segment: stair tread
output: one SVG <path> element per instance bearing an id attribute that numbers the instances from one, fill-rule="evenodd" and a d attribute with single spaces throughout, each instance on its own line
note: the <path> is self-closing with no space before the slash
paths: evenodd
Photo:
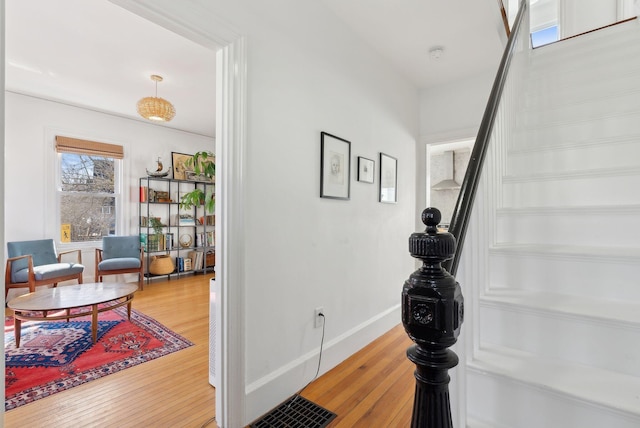
<path id="1" fill-rule="evenodd" d="M 486 423 L 488 422 L 478 420 L 471 417 L 467 418 L 466 428 L 497 428 L 498 426 L 497 425 Z"/>
<path id="2" fill-rule="evenodd" d="M 640 416 L 640 378 L 622 374 L 607 370 L 569 363 L 558 360 L 544 359 L 530 353 L 493 345 L 482 345 L 480 349 L 475 352 L 473 360 L 468 363 L 468 367 L 484 373 L 489 373 L 513 379 L 548 391 L 552 391 L 594 404 L 603 406 L 630 414 L 636 417 Z"/>
<path id="3" fill-rule="evenodd" d="M 505 304 L 547 313 L 552 312 L 568 316 L 583 317 L 602 322 L 615 322 L 631 324 L 635 327 L 640 327 L 640 301 L 634 301 L 610 299 L 606 300 L 582 296 L 509 288 L 503 288 L 493 287 L 479 298 L 484 304 L 491 303 Z"/>
<path id="4" fill-rule="evenodd" d="M 640 167 L 636 166 L 628 166 L 630 167 L 614 168 L 598 168 L 566 171 L 552 172 L 534 173 L 518 175 L 507 175 L 503 177 L 503 182 L 507 183 L 525 181 L 541 181 L 572 178 L 582 178 L 604 176 L 614 176 L 633 175 L 640 174 Z"/>
<path id="5" fill-rule="evenodd" d="M 626 135 L 621 135 L 591 139 L 566 139 L 559 141 L 555 140 L 546 142 L 547 141 L 540 141 L 535 145 L 523 147 L 515 147 L 509 148 L 509 154 L 524 154 L 548 151 L 559 151 L 598 145 L 630 144 L 634 145 L 638 144 L 638 135 L 635 133 L 631 133 Z"/>
<path id="6" fill-rule="evenodd" d="M 625 213 L 634 214 L 640 211 L 640 204 L 617 204 L 615 205 L 594 205 L 566 206 L 552 206 L 512 207 L 503 207 L 496 210 L 498 216 L 505 215 L 539 215 L 543 216 L 547 215 L 568 214 L 574 215 L 600 213 Z"/>
<path id="7" fill-rule="evenodd" d="M 549 256 L 575 256 L 611 258 L 617 258 L 623 261 L 640 261 L 640 247 L 620 247 L 610 246 L 611 247 L 600 246 L 596 247 L 584 246 L 537 244 L 502 243 L 493 245 L 490 249 L 490 252 L 508 252 L 518 254 L 545 254 Z"/>

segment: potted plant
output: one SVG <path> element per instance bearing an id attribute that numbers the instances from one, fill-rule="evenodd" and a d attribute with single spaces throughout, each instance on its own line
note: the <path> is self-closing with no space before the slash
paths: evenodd
<path id="1" fill-rule="evenodd" d="M 148 251 L 158 251 L 160 247 L 160 237 L 162 234 L 164 226 L 158 217 L 149 217 L 149 225 L 154 229 L 154 234 L 148 236 Z"/>
<path id="2" fill-rule="evenodd" d="M 196 153 L 184 163 L 188 168 L 192 168 L 195 174 L 192 178 L 197 181 L 214 182 L 215 178 L 215 156 L 212 152 L 206 151 L 201 151 Z M 204 205 L 206 212 L 213 213 L 215 209 L 215 199 L 214 188 L 212 185 L 206 195 L 202 189 L 196 187 L 193 191 L 183 194 L 180 201 L 180 208 L 185 210 L 198 205 Z"/>
<path id="3" fill-rule="evenodd" d="M 162 234 L 162 229 L 164 225 L 163 225 L 158 217 L 150 217 L 150 224 L 151 226 L 154 230 L 155 234 L 159 235 Z"/>

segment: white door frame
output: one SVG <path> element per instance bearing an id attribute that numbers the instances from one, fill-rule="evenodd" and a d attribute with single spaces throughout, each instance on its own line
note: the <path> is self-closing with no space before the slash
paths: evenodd
<path id="1" fill-rule="evenodd" d="M 171 0 L 109 0 L 136 14 L 217 52 L 216 66 L 216 157 L 218 164 L 216 170 L 216 280 L 220 294 L 215 300 L 216 332 L 209 331 L 210 340 L 216 341 L 216 422 L 220 428 L 246 426 L 245 361 L 244 345 L 245 333 L 243 312 L 244 302 L 245 276 L 242 264 L 244 258 L 244 199 L 247 99 L 247 58 L 246 41 L 230 24 L 197 3 L 190 3 L 186 8 L 184 3 Z"/>

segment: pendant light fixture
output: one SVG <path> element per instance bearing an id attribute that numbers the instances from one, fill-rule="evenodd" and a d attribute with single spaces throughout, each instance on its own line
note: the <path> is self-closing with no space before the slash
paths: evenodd
<path id="1" fill-rule="evenodd" d="M 162 76 L 156 75 L 150 75 L 151 80 L 155 81 L 155 96 L 142 98 L 137 104 L 137 110 L 140 115 L 146 119 L 154 121 L 160 121 L 167 122 L 173 119 L 175 115 L 175 109 L 171 103 L 163 98 L 157 97 L 157 84 L 163 80 Z"/>

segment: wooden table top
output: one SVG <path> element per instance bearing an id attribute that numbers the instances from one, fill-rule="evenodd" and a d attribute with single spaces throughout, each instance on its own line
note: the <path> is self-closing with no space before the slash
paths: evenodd
<path id="1" fill-rule="evenodd" d="M 15 311 L 45 311 L 67 309 L 92 305 L 106 302 L 122 298 L 134 293 L 138 288 L 136 283 L 85 283 L 84 284 L 68 285 L 45 289 L 17 297 L 8 302 L 7 306 Z"/>

